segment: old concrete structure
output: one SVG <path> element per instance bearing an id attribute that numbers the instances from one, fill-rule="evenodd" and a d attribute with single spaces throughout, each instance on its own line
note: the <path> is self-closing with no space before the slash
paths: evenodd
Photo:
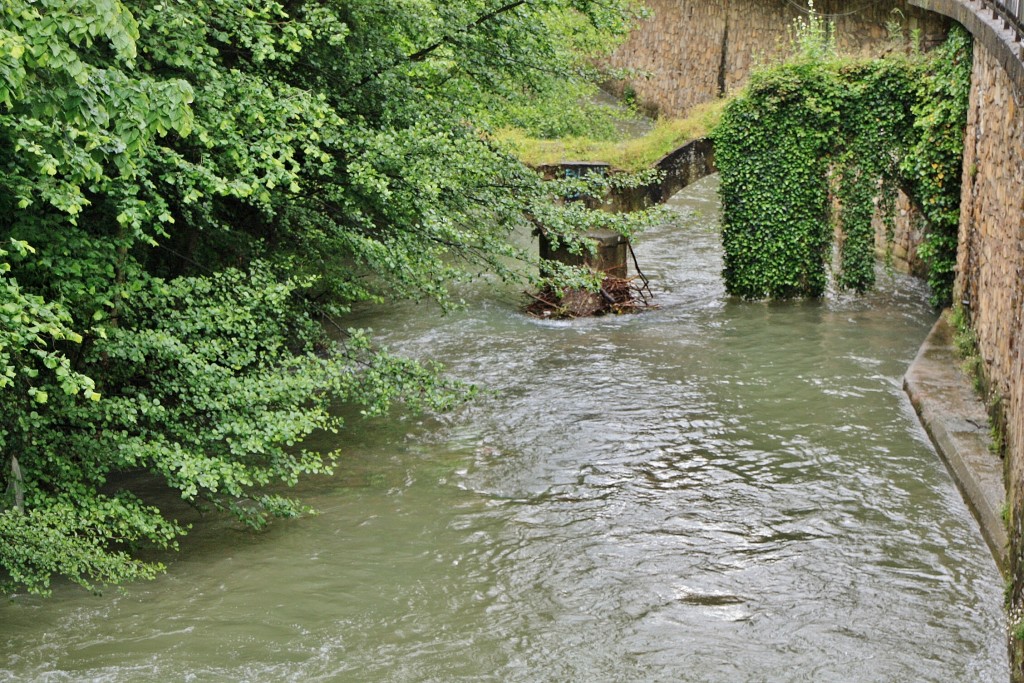
<path id="1" fill-rule="evenodd" d="M 1024 616 L 1024 355 L 1020 346 L 1024 343 L 1024 43 L 1011 22 L 1001 18 L 991 0 L 880 0 L 851 7 L 841 0 L 818 0 L 816 9 L 836 22 L 838 43 L 845 50 L 877 54 L 893 48 L 886 25 L 897 21 L 907 30 L 916 28 L 927 44 L 943 36 L 952 19 L 965 26 L 975 38 L 969 117 L 966 127 L 956 297 L 967 308 L 983 361 L 992 411 L 1004 432 L 1006 485 L 1009 515 L 1007 559 L 1013 620 Z M 786 0 L 648 0 L 655 14 L 613 58 L 612 65 L 647 71 L 647 77 L 633 79 L 629 84 L 641 98 L 667 113 L 678 113 L 736 88 L 744 82 L 753 66 L 779 58 L 785 51 L 789 31 L 802 3 Z M 1012 680 L 1024 682 L 1024 642 L 1010 637 Z M 907 234 L 898 238 L 898 248 L 912 255 L 915 240 Z M 900 208 L 906 225 L 913 227 L 913 207 L 904 200 Z"/>
<path id="2" fill-rule="evenodd" d="M 666 201 L 679 190 L 700 179 L 717 172 L 714 161 L 714 149 L 712 141 L 706 138 L 700 138 L 689 142 L 666 155 L 652 167 L 659 172 L 659 179 L 649 185 L 633 188 L 618 188 L 612 191 L 606 199 L 605 208 L 612 211 L 631 211 L 646 208 Z"/>

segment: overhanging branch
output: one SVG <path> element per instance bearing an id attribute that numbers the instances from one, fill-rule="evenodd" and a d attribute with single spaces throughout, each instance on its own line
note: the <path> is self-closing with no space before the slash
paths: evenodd
<path id="1" fill-rule="evenodd" d="M 439 48 L 453 40 L 460 33 L 465 33 L 481 26 L 504 14 L 509 12 L 523 5 L 528 4 L 530 0 L 515 0 L 478 17 L 473 21 L 463 26 L 459 31 L 445 34 L 432 44 L 417 51 L 395 60 L 390 64 L 364 77 L 357 83 L 346 91 L 347 94 L 365 85 L 391 70 L 405 63 L 422 61 Z"/>

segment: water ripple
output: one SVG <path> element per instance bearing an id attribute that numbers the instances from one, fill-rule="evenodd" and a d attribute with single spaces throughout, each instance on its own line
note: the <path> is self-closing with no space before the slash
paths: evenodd
<path id="1" fill-rule="evenodd" d="M 311 481 L 301 491 L 323 514 L 275 526 L 257 538 L 209 521 L 199 524 L 166 577 L 118 596 L 84 597 L 61 586 L 50 604 L 21 598 L 0 607 L 4 653 L 0 680 L 463 681 L 814 681 L 979 681 L 1006 678 L 999 576 L 971 517 L 915 420 L 898 381 L 933 319 L 922 284 L 885 272 L 874 295 L 778 304 L 736 302 L 722 291 L 713 180 L 683 192 L 679 219 L 639 238 L 636 250 L 662 307 L 648 314 L 569 322 L 534 321 L 518 313 L 512 294 L 489 285 L 467 290 L 468 310 L 439 319 L 402 306 L 359 319 L 397 352 L 445 360 L 454 374 L 494 390 L 455 415 L 352 424 L 336 444 L 343 454 L 336 477 Z"/>

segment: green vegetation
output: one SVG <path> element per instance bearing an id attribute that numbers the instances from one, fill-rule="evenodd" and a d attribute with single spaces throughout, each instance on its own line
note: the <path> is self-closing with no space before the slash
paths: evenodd
<path id="1" fill-rule="evenodd" d="M 1002 397 L 991 385 L 986 374 L 984 361 L 979 350 L 977 336 L 971 327 L 968 313 L 964 306 L 955 303 L 951 308 L 948 320 L 953 330 L 953 342 L 957 355 L 961 360 L 961 368 L 971 381 L 974 392 L 986 402 L 986 409 L 989 416 L 990 450 L 999 457 L 1005 457 L 1006 439 L 1006 415 Z"/>
<path id="2" fill-rule="evenodd" d="M 725 105 L 725 100 L 694 108 L 687 117 L 671 119 L 658 119 L 651 131 L 641 136 L 627 139 L 605 138 L 592 132 L 586 135 L 557 137 L 553 139 L 533 134 L 521 128 L 503 128 L 498 131 L 497 138 L 510 146 L 524 162 L 533 166 L 558 163 L 567 159 L 578 160 L 603 161 L 618 169 L 633 172 L 649 169 L 662 157 L 689 141 L 706 136 L 714 129 Z"/>
<path id="3" fill-rule="evenodd" d="M 1024 621 L 1018 620 L 1011 625 L 1010 629 L 1012 638 L 1017 641 L 1024 641 Z"/>
<path id="4" fill-rule="evenodd" d="M 971 379 L 975 392 L 980 396 L 984 396 L 986 389 L 986 380 L 984 374 L 984 365 L 978 348 L 977 337 L 970 325 L 970 321 L 966 309 L 960 304 L 952 306 L 949 317 L 949 322 L 954 332 L 953 341 L 955 350 L 962 363 L 962 369 Z"/>
<path id="5" fill-rule="evenodd" d="M 714 133 L 717 163 L 721 172 L 726 285 L 730 292 L 747 298 L 817 296 L 826 291 L 835 223 L 841 227 L 840 261 L 836 281 L 840 287 L 865 292 L 874 282 L 874 230 L 871 223 L 877 197 L 884 219 L 891 226 L 896 188 L 903 188 L 919 203 L 927 223 L 927 238 L 919 253 L 929 266 L 929 280 L 936 305 L 950 301 L 958 219 L 960 169 L 970 70 L 970 35 L 955 29 L 944 46 L 926 55 L 913 53 L 865 62 L 837 56 L 828 25 L 813 14 L 796 26 L 795 56 L 784 64 L 755 72 L 746 90 L 728 105 Z M 833 197 L 838 201 L 838 211 L 833 211 Z"/>
<path id="6" fill-rule="evenodd" d="M 87 587 L 153 576 L 160 564 L 139 559 L 138 549 L 172 548 L 186 529 L 123 485 L 126 472 L 160 479 L 194 506 L 229 511 L 252 527 L 304 510 L 300 502 L 271 493 L 307 474 L 328 472 L 337 454 L 308 451 L 302 441 L 312 432 L 344 427 L 330 408 L 338 401 L 360 404 L 368 415 L 385 412 L 396 400 L 432 410 L 452 406 L 471 392 L 426 367 L 374 350 L 363 333 L 340 329 L 351 304 L 417 296 L 451 306 L 448 284 L 486 269 L 510 277 L 509 258 L 522 258 L 505 238 L 530 215 L 564 238 L 605 220 L 576 203 L 561 208 L 550 200 L 562 190 L 543 183 L 475 124 L 492 112 L 589 76 L 594 46 L 613 45 L 637 15 L 629 0 L 402 2 L 383 0 L 283 2 L 244 0 L 5 0 L 0 6 L 0 495 L 0 584 L 7 590 L 46 592 L 56 574 Z M 628 232 L 631 219 L 618 218 L 613 226 Z"/>
<path id="7" fill-rule="evenodd" d="M 928 281 L 933 293 L 933 302 L 939 305 L 950 303 L 952 296 L 958 236 L 964 132 L 970 91 L 971 57 L 971 38 L 964 30 L 953 30 L 946 44 L 935 52 L 921 78 L 917 101 L 913 106 L 915 137 L 911 148 L 901 163 L 901 170 L 906 180 L 909 193 L 919 205 L 928 223 L 928 230 L 918 254 L 929 266 Z"/>
<path id="8" fill-rule="evenodd" d="M 635 108 L 609 105 L 598 100 L 599 92 L 598 86 L 592 83 L 567 82 L 557 84 L 550 91 L 490 113 L 488 124 L 499 132 L 498 137 L 504 138 L 502 132 L 506 131 L 533 139 L 548 140 L 567 138 L 588 138 L 597 141 L 616 141 L 623 138 L 622 128 L 635 124 L 641 119 Z"/>

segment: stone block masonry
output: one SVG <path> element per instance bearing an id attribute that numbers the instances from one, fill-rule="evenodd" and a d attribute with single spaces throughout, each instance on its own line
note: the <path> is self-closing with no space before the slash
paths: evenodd
<path id="1" fill-rule="evenodd" d="M 974 71 L 966 134 L 956 295 L 967 309 L 976 335 L 992 400 L 998 402 L 996 416 L 1004 425 L 1010 533 L 1009 569 L 1011 582 L 1011 606 L 1017 610 L 1024 606 L 1024 355 L 1020 352 L 1024 336 L 1024 155 L 1024 89 L 1008 75 L 997 58 L 983 43 L 975 42 Z M 1011 667 L 1014 681 L 1024 681 L 1024 643 L 1011 638 Z"/>
<path id="2" fill-rule="evenodd" d="M 801 10 L 806 5 L 796 0 L 649 0 L 647 4 L 654 13 L 608 61 L 611 67 L 634 69 L 643 74 L 617 85 L 631 87 L 642 102 L 666 115 L 678 115 L 698 104 L 709 102 L 742 86 L 755 66 L 779 60 L 789 52 L 790 31 L 795 19 L 806 16 Z M 815 6 L 820 15 L 834 21 L 839 49 L 852 54 L 874 55 L 893 49 L 886 26 L 894 20 L 907 30 L 918 29 L 926 45 L 941 42 L 950 24 L 944 17 L 911 6 L 903 0 L 880 0 L 852 5 L 846 0 L 818 0 Z"/>
<path id="3" fill-rule="evenodd" d="M 876 254 L 881 259 L 891 264 L 895 270 L 923 278 L 927 277 L 927 266 L 917 253 L 925 235 L 925 221 L 919 208 L 905 192 L 898 190 L 896 200 L 893 231 L 891 235 L 882 219 L 881 214 L 877 212 L 873 218 Z"/>
<path id="4" fill-rule="evenodd" d="M 1007 409 L 1024 408 L 1024 394 L 1015 397 L 1013 387 L 1024 375 L 1019 346 L 1022 339 L 1022 307 L 1024 303 L 1024 156 L 1024 94 L 1007 76 L 992 54 L 982 45 L 975 45 L 974 72 L 966 133 L 958 262 L 957 296 L 969 310 L 986 364 L 986 370 L 994 391 L 1010 400 Z M 1024 434 L 1024 409 L 1020 419 L 1011 431 Z M 1024 478 L 1023 461 L 1015 474 Z"/>

